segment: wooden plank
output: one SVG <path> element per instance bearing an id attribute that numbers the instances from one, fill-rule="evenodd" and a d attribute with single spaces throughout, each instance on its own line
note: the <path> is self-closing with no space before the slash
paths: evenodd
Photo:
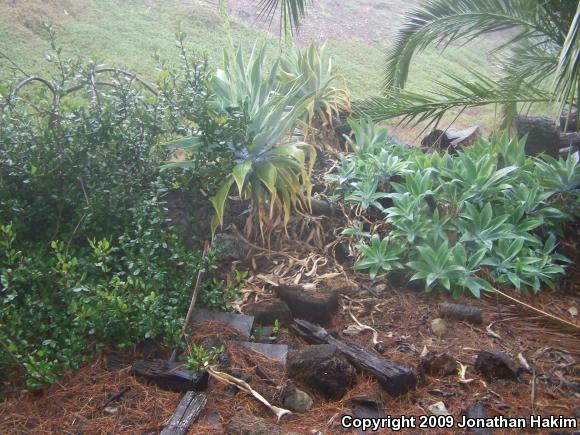
<path id="1" fill-rule="evenodd" d="M 198 392 L 188 391 L 183 397 L 166 427 L 161 431 L 161 435 L 185 435 L 191 425 L 199 416 L 207 404 L 207 398 L 206 394 Z"/>
<path id="2" fill-rule="evenodd" d="M 297 319 L 292 327 L 298 334 L 310 342 L 331 344 L 337 347 L 349 360 L 352 364 L 365 371 L 373 375 L 387 392 L 393 396 L 397 396 L 405 393 L 415 388 L 417 381 L 415 374 L 408 368 L 400 366 L 387 360 L 381 356 L 355 344 L 346 342 L 329 334 L 324 328 L 317 326 L 306 321 Z"/>
<path id="3" fill-rule="evenodd" d="M 217 322 L 226 324 L 236 329 L 242 333 L 245 338 L 249 338 L 252 330 L 254 320 L 253 316 L 234 313 L 230 313 L 218 311 L 214 311 L 205 309 L 194 309 L 191 320 L 191 324 L 198 324 L 206 322 Z"/>
<path id="4" fill-rule="evenodd" d="M 203 390 L 207 388 L 208 378 L 208 374 L 204 371 L 198 371 L 195 375 L 185 368 L 181 363 L 162 360 L 136 360 L 133 364 L 133 372 L 136 376 L 144 379 L 164 389 L 179 392 L 184 392 L 194 390 Z"/>

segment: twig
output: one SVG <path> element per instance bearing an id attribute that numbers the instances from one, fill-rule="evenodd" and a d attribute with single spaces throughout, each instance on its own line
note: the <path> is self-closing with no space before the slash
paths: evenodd
<path id="1" fill-rule="evenodd" d="M 498 334 L 494 332 L 491 328 L 491 326 L 496 322 L 491 322 L 486 328 L 486 330 L 487 334 L 503 342 L 504 341 L 502 337 Z"/>
<path id="2" fill-rule="evenodd" d="M 580 325 L 571 322 L 541 310 L 515 298 L 497 289 L 494 289 L 496 293 L 512 301 L 525 307 L 526 308 L 536 312 L 559 322 L 573 328 L 578 331 L 580 331 Z"/>
<path id="3" fill-rule="evenodd" d="M 202 267 L 198 272 L 196 283 L 194 287 L 191 300 L 186 317 L 182 326 L 180 334 L 178 344 L 185 334 L 186 329 L 190 322 L 197 297 L 203 278 L 205 274 L 205 267 Z M 209 250 L 209 242 L 206 242 L 203 251 L 202 262 L 205 262 L 206 257 Z M 174 348 L 169 361 L 174 361 L 176 360 L 179 344 Z"/>
<path id="4" fill-rule="evenodd" d="M 3 57 L 10 63 L 21 73 L 25 76 L 30 78 L 30 74 L 29 74 L 22 69 L 17 63 L 4 53 L 5 52 L 0 51 L 0 56 Z"/>
<path id="5" fill-rule="evenodd" d="M 207 370 L 208 374 L 221 381 L 228 384 L 233 385 L 237 387 L 241 390 L 252 395 L 259 401 L 267 407 L 276 415 L 279 422 L 282 417 L 287 414 L 291 414 L 291 411 L 271 405 L 263 396 L 253 389 L 249 384 L 244 381 L 226 373 L 217 371 L 212 368 L 213 367 L 208 367 Z"/>
<path id="6" fill-rule="evenodd" d="M 99 408 L 99 409 L 103 409 L 107 407 L 110 403 L 119 399 L 131 388 L 128 386 L 126 386 L 123 388 L 118 392 L 110 396 Z"/>

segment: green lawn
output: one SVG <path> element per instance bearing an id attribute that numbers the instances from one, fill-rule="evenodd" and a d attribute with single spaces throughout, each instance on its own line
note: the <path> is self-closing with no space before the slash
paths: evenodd
<path id="1" fill-rule="evenodd" d="M 0 4 L 0 50 L 31 73 L 41 74 L 48 68 L 43 56 L 50 48 L 41 24 L 44 20 L 52 22 L 57 32 L 59 43 L 67 56 L 82 55 L 106 64 L 127 68 L 151 79 L 155 74 L 154 52 L 158 52 L 166 59 L 177 60 L 178 52 L 175 43 L 175 33 L 179 30 L 186 32 L 188 46 L 218 63 L 226 40 L 215 2 L 196 0 L 122 0 L 29 0 L 20 2 Z M 380 91 L 384 54 L 388 41 L 370 42 L 359 39 L 332 39 L 328 44 L 338 71 L 343 75 L 354 98 L 377 95 Z M 481 54 L 468 47 L 451 47 L 443 55 L 435 49 L 428 49 L 417 57 L 411 68 L 409 86 L 412 90 L 429 88 L 438 71 L 461 72 L 466 64 L 481 70 L 487 65 Z M 279 39 L 270 33 L 232 17 L 232 29 L 234 41 L 249 50 L 256 40 L 266 43 L 271 57 L 279 50 Z M 460 125 L 478 123 L 489 127 L 493 122 L 493 109 L 487 108 L 470 112 L 459 121 Z M 4 69 L 9 64 L 0 61 L 0 78 Z"/>

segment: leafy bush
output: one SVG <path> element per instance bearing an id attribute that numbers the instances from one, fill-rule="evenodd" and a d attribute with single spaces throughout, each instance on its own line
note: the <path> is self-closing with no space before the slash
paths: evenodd
<path id="1" fill-rule="evenodd" d="M 76 368 L 95 351 L 106 346 L 128 347 L 147 337 L 156 337 L 174 347 L 187 309 L 195 278 L 203 262 L 209 274 L 198 300 L 211 306 L 227 305 L 236 288 L 229 289 L 217 278 L 214 254 L 202 261 L 201 252 L 186 249 L 176 229 L 169 224 L 163 197 L 172 189 L 202 187 L 211 193 L 222 180 L 225 165 L 205 165 L 200 173 L 159 173 L 160 164 L 170 158 L 166 148 L 158 145 L 174 136 L 198 132 L 202 156 L 209 162 L 227 161 L 227 144 L 237 141 L 239 118 L 212 106 L 210 100 L 212 93 L 206 84 L 212 78 L 206 62 L 185 52 L 182 36 L 180 42 L 183 65 L 177 68 L 160 61 L 161 71 L 156 88 L 139 80 L 130 73 L 98 67 L 95 63 L 63 59 L 58 48 L 50 58 L 56 63 L 54 76 L 43 80 L 41 90 L 25 83 L 15 97 L 16 81 L 2 86 L 0 133 L 0 350 L 0 378 L 2 383 L 22 379 L 31 390 L 52 382 L 65 371 Z M 61 95 L 58 104 L 48 103 L 48 116 L 35 112 L 54 94 Z"/>
<path id="2" fill-rule="evenodd" d="M 351 124 L 355 133 L 354 154 L 341 157 L 341 165 L 327 178 L 334 186 L 334 199 L 343 199 L 364 210 L 370 207 L 382 212 L 389 229 L 388 234 L 372 234 L 370 245 L 359 241 L 360 257 L 354 268 L 369 269 L 372 279 L 379 273 L 406 266 L 411 280 L 423 280 L 427 291 L 437 288 L 452 292 L 458 298 L 467 288 L 472 295 L 479 297 L 481 291 L 493 291 L 492 284 L 511 284 L 518 290 L 530 289 L 538 293 L 543 283 L 553 288 L 555 278 L 564 272 L 566 258 L 556 253 L 558 229 L 561 223 L 573 216 L 579 216 L 580 166 L 578 152 L 560 160 L 545 156 L 532 159 L 524 156 L 524 141 L 497 135 L 488 140 L 481 139 L 472 147 L 464 149 L 456 155 L 428 154 L 417 148 L 407 148 L 385 142 L 386 132 L 378 131 L 367 120 Z M 345 229 L 342 234 L 366 238 L 363 228 Z M 386 162 L 387 171 L 377 161 Z M 385 199 L 393 203 L 386 207 Z"/>

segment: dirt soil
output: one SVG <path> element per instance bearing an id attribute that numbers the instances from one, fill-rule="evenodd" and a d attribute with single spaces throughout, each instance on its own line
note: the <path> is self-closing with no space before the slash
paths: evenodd
<path id="1" fill-rule="evenodd" d="M 352 271 L 352 259 L 336 254 L 341 250 L 347 252 L 353 247 L 336 235 L 336 230 L 346 225 L 350 211 L 345 215 L 329 217 L 296 216 L 288 227 L 290 238 L 273 233 L 270 249 L 254 246 L 248 258 L 228 265 L 230 269 L 247 270 L 251 272 L 244 284 L 238 308 L 256 300 L 270 299 L 278 283 L 300 285 L 306 288 L 331 288 L 339 294 L 340 307 L 327 329 L 374 352 L 371 332 L 365 331 L 355 336 L 346 336 L 341 332 L 354 323 L 351 314 L 359 321 L 376 329 L 384 358 L 417 372 L 421 354 L 427 351 L 444 352 L 467 367 L 465 378 L 472 381 L 461 382 L 458 374 L 440 377 L 422 376 L 416 389 L 399 397 L 391 397 L 367 373 L 359 372 L 356 385 L 339 401 L 326 400 L 306 387 L 298 385 L 314 398 L 314 406 L 309 412 L 284 416 L 279 424 L 285 432 L 330 434 L 353 433 L 340 427 L 340 415 L 352 413 L 352 397 L 367 396 L 380 401 L 385 414 L 393 416 L 429 415 L 428 406 L 441 401 L 456 420 L 471 405 L 479 401 L 485 404 L 489 416 L 524 417 L 535 414 L 580 417 L 580 327 L 577 316 L 580 306 L 579 227 L 571 225 L 561 247 L 562 251 L 574 260 L 574 265 L 555 291 L 544 290 L 539 296 L 518 296 L 506 287 L 501 290 L 545 312 L 569 322 L 568 326 L 524 307 L 496 294 L 479 300 L 466 298 L 460 301 L 481 308 L 485 322 L 475 325 L 461 321 L 447 320 L 448 333 L 438 339 L 431 330 L 431 321 L 439 316 L 438 305 L 442 302 L 455 302 L 445 295 L 427 294 L 406 282 L 399 284 L 385 278 L 370 281 L 367 274 Z M 9 399 L 0 405 L 0 433 L 19 434 L 152 434 L 160 432 L 174 411 L 183 394 L 164 391 L 136 380 L 127 368 L 107 370 L 103 354 L 90 364 L 67 376 L 39 395 L 29 394 Z M 234 416 L 244 410 L 275 424 L 276 419 L 271 412 L 249 395 L 210 379 L 207 408 L 188 434 L 220 434 Z M 284 371 L 269 360 L 235 353 L 231 356 L 241 371 L 251 376 L 250 385 L 267 397 L 272 395 L 272 389 L 287 382 Z M 514 358 L 520 370 L 517 380 L 484 380 L 474 368 L 476 356 L 482 350 L 502 351 Z M 201 325 L 190 339 L 198 343 L 211 334 L 231 340 L 231 330 Z M 279 341 L 297 349 L 306 344 L 288 329 L 281 329 Z M 322 173 L 333 166 L 333 158 L 322 158 L 316 177 L 316 191 L 323 191 Z M 460 430 L 415 430 L 405 433 L 464 433 Z M 112 394 L 123 392 L 121 399 L 105 404 Z M 521 430 L 494 430 L 493 433 L 528 433 Z M 157 356 L 167 358 L 170 350 L 163 348 Z M 525 372 L 520 354 L 532 369 Z M 124 355 L 130 357 L 139 355 L 136 351 Z"/>

